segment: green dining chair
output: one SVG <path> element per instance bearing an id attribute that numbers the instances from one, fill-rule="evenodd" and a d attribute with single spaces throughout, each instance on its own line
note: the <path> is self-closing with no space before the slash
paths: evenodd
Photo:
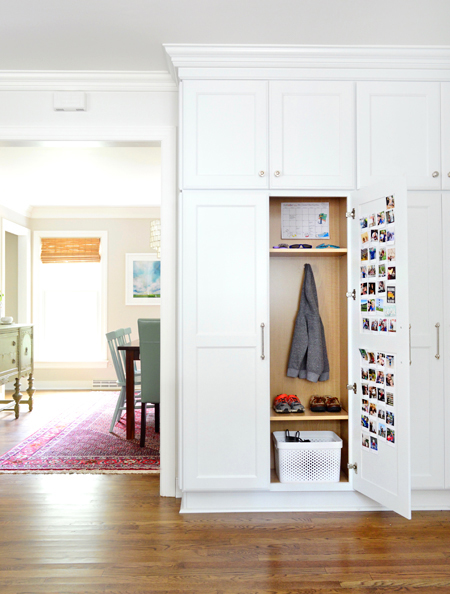
<path id="1" fill-rule="evenodd" d="M 120 392 L 117 401 L 111 422 L 109 431 L 113 433 L 116 424 L 125 410 L 126 412 L 126 386 L 125 359 L 123 356 L 124 351 L 118 351 L 118 346 L 122 346 L 128 342 L 125 336 L 128 329 L 118 329 L 118 330 L 107 333 L 106 336 L 117 378 L 117 383 L 120 388 Z M 140 405 L 140 394 L 135 392 L 135 406 L 137 409 Z M 140 374 L 135 374 L 135 385 L 139 387 L 140 381 Z"/>
<path id="2" fill-rule="evenodd" d="M 140 349 L 141 373 L 141 425 L 140 446 L 144 447 L 145 443 L 146 421 L 146 408 L 147 404 L 153 405 L 155 409 L 155 432 L 159 434 L 160 428 L 160 319 L 138 319 L 138 326 Z"/>

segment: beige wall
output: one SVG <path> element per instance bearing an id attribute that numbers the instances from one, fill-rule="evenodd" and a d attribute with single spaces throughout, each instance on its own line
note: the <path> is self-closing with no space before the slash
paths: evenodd
<path id="1" fill-rule="evenodd" d="M 153 253 L 149 246 L 150 234 L 150 223 L 152 219 L 104 219 L 32 219 L 31 226 L 33 231 L 85 230 L 108 231 L 108 281 L 107 332 L 123 327 L 132 327 L 132 339 L 137 338 L 137 318 L 160 318 L 160 306 L 125 306 L 125 253 Z M 63 387 L 69 387 L 68 382 L 75 387 L 92 387 L 92 379 L 115 379 L 115 372 L 109 361 L 109 368 L 99 369 L 35 369 L 35 376 L 38 388 L 44 382 L 46 388 L 49 383 L 59 384 Z"/>
<path id="2" fill-rule="evenodd" d="M 18 318 L 18 269 L 19 265 L 18 256 L 18 236 L 6 231 L 5 236 L 5 284 L 4 288 L 5 298 L 4 297 L 5 305 L 5 316 L 12 316 L 15 322 L 21 322 Z"/>

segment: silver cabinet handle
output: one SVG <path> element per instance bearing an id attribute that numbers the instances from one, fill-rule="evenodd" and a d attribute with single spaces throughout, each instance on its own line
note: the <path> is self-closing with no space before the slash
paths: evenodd
<path id="1" fill-rule="evenodd" d="M 437 352 L 435 356 L 436 359 L 440 359 L 440 344 L 439 335 L 440 323 L 436 323 L 435 325 L 437 333 Z"/>
<path id="2" fill-rule="evenodd" d="M 411 352 L 411 324 L 409 324 L 409 365 L 413 364 L 412 363 Z"/>
<path id="3" fill-rule="evenodd" d="M 261 170 L 260 172 L 259 170 L 259 175 L 260 177 L 264 177 L 265 175 L 265 171 Z"/>
<path id="4" fill-rule="evenodd" d="M 274 174 L 277 178 L 278 177 L 281 175 L 281 172 L 277 170 L 277 171 L 274 172 Z"/>
<path id="5" fill-rule="evenodd" d="M 438 171 L 434 171 L 432 174 L 432 177 L 437 178 L 439 176 L 439 172 Z"/>
<path id="6" fill-rule="evenodd" d="M 263 323 L 261 323 L 262 342 L 262 348 L 261 355 L 261 359 L 265 360 L 264 347 L 264 334 L 265 324 Z"/>

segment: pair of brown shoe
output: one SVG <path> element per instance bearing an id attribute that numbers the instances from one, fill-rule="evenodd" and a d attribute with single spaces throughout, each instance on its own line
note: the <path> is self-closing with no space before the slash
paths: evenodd
<path id="1" fill-rule="evenodd" d="M 309 405 L 311 412 L 341 412 L 341 407 L 339 399 L 337 397 L 327 396 L 323 396 L 313 395 L 310 399 Z"/>

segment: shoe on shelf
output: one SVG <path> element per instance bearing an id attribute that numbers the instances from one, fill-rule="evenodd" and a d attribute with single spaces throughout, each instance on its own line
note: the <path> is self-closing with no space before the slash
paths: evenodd
<path id="1" fill-rule="evenodd" d="M 275 412 L 284 414 L 293 413 L 303 413 L 305 409 L 297 396 L 295 395 L 280 394 L 274 399 L 273 406 Z"/>
<path id="2" fill-rule="evenodd" d="M 341 407 L 339 399 L 336 397 L 329 396 L 327 397 L 326 398 L 326 404 L 327 412 L 339 412 L 341 411 Z"/>
<path id="3" fill-rule="evenodd" d="M 313 395 L 310 399 L 309 406 L 311 411 L 314 412 L 327 412 L 326 398 L 322 396 L 317 395 Z"/>

